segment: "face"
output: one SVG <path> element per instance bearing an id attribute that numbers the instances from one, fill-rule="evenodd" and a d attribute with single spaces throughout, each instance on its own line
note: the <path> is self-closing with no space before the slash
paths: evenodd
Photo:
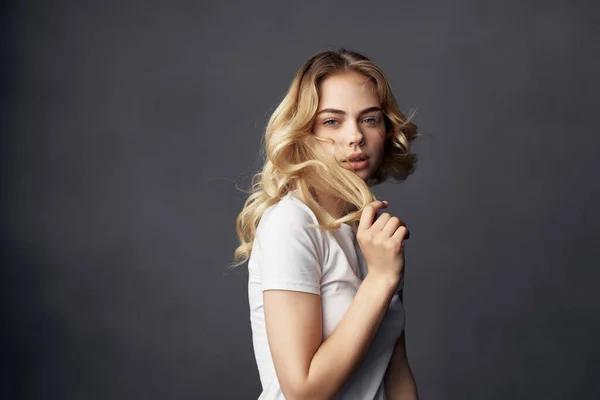
<path id="1" fill-rule="evenodd" d="M 324 79 L 320 85 L 319 104 L 313 126 L 313 132 L 318 138 L 332 139 L 334 143 L 320 141 L 326 151 L 330 152 L 342 166 L 353 171 L 365 181 L 377 171 L 383 159 L 385 126 L 383 113 L 381 109 L 374 84 L 365 76 L 356 72 L 344 72 L 332 75 Z"/>

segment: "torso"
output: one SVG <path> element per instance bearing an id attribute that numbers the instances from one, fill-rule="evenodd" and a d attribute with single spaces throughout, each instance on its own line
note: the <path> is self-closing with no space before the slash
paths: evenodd
<path id="1" fill-rule="evenodd" d="M 349 225 L 343 224 L 339 229 L 330 231 L 320 231 L 319 237 L 322 260 L 321 269 L 320 291 L 323 323 L 323 341 L 331 334 L 351 304 L 355 295 L 367 272 L 367 267 L 356 239 L 355 233 Z M 339 394 L 338 399 L 384 399 L 383 378 L 396 341 L 404 330 L 405 316 L 404 308 L 396 292 L 391 300 L 389 308 L 365 358 Z M 262 292 L 260 270 L 260 247 L 256 246 L 257 253 L 253 250 L 249 263 L 249 297 L 255 354 L 264 392 L 259 399 L 283 399 L 272 364 L 264 327 L 264 316 L 262 308 Z M 285 202 L 283 206 L 287 212 L 307 213 L 315 223 L 316 218 L 310 209 L 299 200 L 288 194 L 280 202 Z M 268 209 L 262 217 L 268 219 Z M 403 282 L 397 288 L 401 290 Z"/>

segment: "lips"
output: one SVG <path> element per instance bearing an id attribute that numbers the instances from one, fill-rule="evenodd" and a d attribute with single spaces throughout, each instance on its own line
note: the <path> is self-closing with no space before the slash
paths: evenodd
<path id="1" fill-rule="evenodd" d="M 354 154 L 350 154 L 344 161 L 349 162 L 358 162 L 367 160 L 369 158 L 363 153 L 352 153 Z"/>
<path id="2" fill-rule="evenodd" d="M 360 170 L 366 168 L 369 164 L 368 159 L 369 157 L 362 153 L 352 153 L 344 162 L 348 164 L 352 170 Z"/>

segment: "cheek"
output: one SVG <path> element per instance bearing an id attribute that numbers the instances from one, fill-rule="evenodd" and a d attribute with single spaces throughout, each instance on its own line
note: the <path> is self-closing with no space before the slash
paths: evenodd
<path id="1" fill-rule="evenodd" d="M 334 148 L 333 144 L 329 141 L 321 140 L 319 140 L 319 142 L 322 148 L 326 150 L 328 152 L 332 152 Z"/>
<path id="2" fill-rule="evenodd" d="M 384 159 L 383 158 L 385 151 L 385 143 L 386 142 L 382 141 L 379 151 L 380 159 Z"/>
<path id="3" fill-rule="evenodd" d="M 318 142 L 323 150 L 328 154 L 332 156 L 337 159 L 339 155 L 339 151 L 335 150 L 339 147 L 335 145 L 335 144 L 331 142 L 331 138 L 327 136 L 319 135 L 315 135 L 315 136 L 325 140 L 318 140 Z"/>
<path id="4" fill-rule="evenodd" d="M 318 141 L 324 149 L 331 150 L 332 152 L 334 148 L 338 147 L 336 144 L 336 140 L 333 136 L 333 135 L 320 132 L 314 132 L 313 135 L 319 139 Z"/>
<path id="5" fill-rule="evenodd" d="M 381 142 L 377 144 L 376 148 L 373 149 L 374 153 L 373 154 L 375 160 L 376 158 L 376 162 L 374 166 L 373 165 L 374 169 L 379 169 L 383 161 L 385 152 L 385 142 L 383 139 Z"/>
<path id="6" fill-rule="evenodd" d="M 379 158 L 383 158 L 384 151 L 385 145 L 385 137 L 384 137 L 379 133 L 375 134 L 377 135 L 373 135 L 371 143 L 372 143 L 371 150 L 374 154 L 375 155 L 376 154 Z"/>

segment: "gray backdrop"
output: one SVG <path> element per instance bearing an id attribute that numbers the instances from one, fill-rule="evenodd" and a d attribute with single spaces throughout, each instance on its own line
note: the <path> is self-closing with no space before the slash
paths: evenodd
<path id="1" fill-rule="evenodd" d="M 417 2 L 313 1 L 282 2 L 186 1 L 55 1 L 3 2 L 2 22 L 1 156 L 2 166 L 2 365 L 0 397 L 14 399 L 254 399 L 261 388 L 252 353 L 245 266 L 227 274 L 226 269 L 237 243 L 233 223 L 242 205 L 250 177 L 259 165 L 259 144 L 269 114 L 282 97 L 301 62 L 320 49 L 343 46 L 366 53 L 385 69 L 404 112 L 417 109 L 416 121 L 424 135 L 413 146 L 420 158 L 416 173 L 402 184 L 384 184 L 375 190 L 408 225 L 412 234 L 407 250 L 405 297 L 408 353 L 423 399 L 592 399 L 600 396 L 596 375 L 600 367 L 598 271 L 600 139 L 598 135 L 600 50 L 598 4 L 591 1 L 421 1 Z"/>

